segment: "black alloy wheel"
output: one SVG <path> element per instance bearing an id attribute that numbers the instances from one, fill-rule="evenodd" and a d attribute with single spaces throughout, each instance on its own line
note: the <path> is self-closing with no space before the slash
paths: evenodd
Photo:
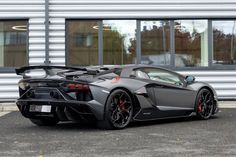
<path id="1" fill-rule="evenodd" d="M 196 113 L 198 118 L 203 119 L 209 119 L 211 116 L 213 112 L 214 105 L 213 94 L 207 89 L 201 89 L 199 93 L 198 94 L 196 102 Z"/>
<path id="2" fill-rule="evenodd" d="M 106 104 L 105 115 L 105 119 L 100 126 L 101 126 L 106 129 L 122 129 L 126 127 L 130 122 L 132 117 L 133 112 L 133 108 L 132 99 L 130 95 L 124 90 L 120 89 L 117 89 L 111 93 L 108 99 Z"/>

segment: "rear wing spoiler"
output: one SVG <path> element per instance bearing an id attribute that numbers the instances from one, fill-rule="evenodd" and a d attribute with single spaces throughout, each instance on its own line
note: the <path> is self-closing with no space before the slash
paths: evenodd
<path id="1" fill-rule="evenodd" d="M 26 66 L 18 68 L 15 69 L 16 74 L 19 75 L 23 76 L 23 78 L 29 78 L 26 73 L 30 70 L 44 70 L 47 75 L 55 75 L 55 73 L 53 73 L 53 70 L 57 69 L 62 70 L 67 70 L 71 73 L 65 75 L 68 76 L 75 76 L 79 75 L 75 72 L 78 71 L 84 71 L 84 73 L 91 75 L 96 75 L 102 71 L 110 70 L 108 68 L 104 67 L 89 68 L 82 67 L 78 67 L 62 66 L 51 66 L 41 65 L 39 66 Z M 58 75 L 60 73 L 59 71 Z"/>
<path id="2" fill-rule="evenodd" d="M 87 71 L 87 69 L 85 68 L 75 67 L 59 66 L 46 66 L 43 65 L 39 66 L 26 66 L 18 68 L 15 69 L 15 71 L 17 75 L 21 75 L 24 76 L 25 72 L 29 70 L 37 69 L 41 69 L 46 71 L 48 74 L 48 71 L 55 69 L 69 70 L 74 71 Z"/>

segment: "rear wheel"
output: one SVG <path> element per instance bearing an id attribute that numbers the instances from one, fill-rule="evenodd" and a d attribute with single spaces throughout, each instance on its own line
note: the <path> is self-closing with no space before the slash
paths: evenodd
<path id="1" fill-rule="evenodd" d="M 104 121 L 102 121 L 98 122 L 98 126 L 107 129 L 122 129 L 126 127 L 130 122 L 132 117 L 133 112 L 133 108 L 132 99 L 130 95 L 124 90 L 120 89 L 117 89 L 112 92 L 108 98 L 106 105 Z"/>
<path id="2" fill-rule="evenodd" d="M 214 106 L 213 95 L 208 89 L 201 89 L 198 94 L 197 97 L 196 103 L 195 107 L 197 116 L 199 119 L 209 119 L 211 116 L 212 115 Z"/>
<path id="3" fill-rule="evenodd" d="M 35 124 L 39 126 L 52 126 L 56 125 L 59 121 L 56 119 L 31 119 L 30 117 L 30 121 Z"/>

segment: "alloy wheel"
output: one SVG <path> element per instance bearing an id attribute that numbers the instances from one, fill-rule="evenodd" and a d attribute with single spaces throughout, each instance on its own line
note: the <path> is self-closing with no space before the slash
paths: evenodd
<path id="1" fill-rule="evenodd" d="M 129 122 L 132 116 L 133 109 L 131 97 L 127 93 L 123 91 L 120 91 L 116 93 L 112 96 L 109 113 L 111 122 L 114 127 L 119 128 L 124 128 Z"/>
<path id="2" fill-rule="evenodd" d="M 204 90 L 200 91 L 197 102 L 197 114 L 203 119 L 207 119 L 212 115 L 213 109 L 213 97 L 212 93 L 208 90 L 206 89 L 202 89 Z"/>

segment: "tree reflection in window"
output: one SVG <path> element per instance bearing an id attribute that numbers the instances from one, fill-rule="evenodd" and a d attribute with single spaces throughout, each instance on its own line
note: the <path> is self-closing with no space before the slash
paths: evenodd
<path id="1" fill-rule="evenodd" d="M 223 21 L 214 21 L 212 22 L 213 28 L 213 63 L 216 64 L 235 64 L 236 62 L 236 38 L 235 29 L 236 21 L 230 20 L 232 21 L 221 20 Z"/>
<path id="2" fill-rule="evenodd" d="M 180 67 L 189 67 L 198 66 L 196 67 L 204 66 L 208 66 L 208 33 L 207 20 L 176 20 L 175 23 L 175 66 Z"/>

